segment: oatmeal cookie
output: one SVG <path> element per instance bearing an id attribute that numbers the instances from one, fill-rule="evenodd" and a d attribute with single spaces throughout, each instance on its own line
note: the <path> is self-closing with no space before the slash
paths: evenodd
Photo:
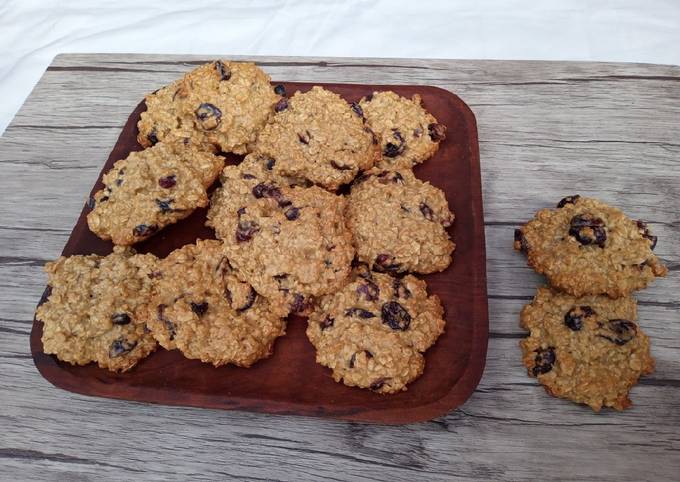
<path id="1" fill-rule="evenodd" d="M 358 257 L 378 271 L 431 273 L 444 270 L 450 263 L 455 244 L 450 240 L 445 228 L 452 224 L 454 216 L 449 209 L 443 192 L 429 183 L 418 180 L 409 169 L 393 170 L 382 170 L 375 168 L 365 173 L 354 182 L 348 199 L 347 222 L 352 233 Z"/>
<path id="2" fill-rule="evenodd" d="M 213 195 L 206 225 L 215 228 L 217 237 L 223 240 L 226 256 L 243 279 L 252 285 L 258 293 L 268 298 L 274 307 L 285 315 L 290 311 L 302 313 L 309 307 L 313 297 L 332 292 L 340 287 L 347 278 L 354 253 L 349 232 L 344 221 L 345 199 L 315 186 L 308 188 L 290 187 L 289 180 L 283 179 L 272 170 L 262 167 L 262 157 L 253 154 L 238 166 L 227 166 L 221 175 L 222 185 Z"/>
<path id="3" fill-rule="evenodd" d="M 36 318 L 44 323 L 42 340 L 44 353 L 56 355 L 58 359 L 76 365 L 97 362 L 100 367 L 115 371 L 127 371 L 156 349 L 156 343 L 143 322 L 135 316 L 136 309 L 149 298 L 151 290 L 153 273 L 157 259 L 152 255 L 138 255 L 129 249 L 114 246 L 114 252 L 107 256 L 94 255 L 63 257 L 47 264 L 48 282 L 51 290 L 47 301 L 37 308 Z"/>
<path id="4" fill-rule="evenodd" d="M 546 288 L 540 288 L 533 301 L 524 307 L 521 313 L 521 326 L 530 331 L 529 336 L 520 342 L 524 362 L 530 376 L 536 377 L 550 395 L 589 405 L 593 410 L 598 411 L 604 406 L 622 410 L 630 406 L 629 392 L 640 376 L 652 373 L 655 361 L 650 354 L 649 339 L 634 321 L 637 317 L 636 301 L 629 297 L 613 300 L 603 295 L 593 295 L 578 298 Z"/>
<path id="5" fill-rule="evenodd" d="M 273 312 L 267 300 L 256 293 L 252 286 L 238 279 L 224 254 L 221 240 L 199 240 L 194 244 L 187 245 L 174 251 L 167 257 L 159 262 L 153 294 L 150 301 L 143 309 L 143 316 L 156 339 L 166 349 L 179 349 L 187 358 L 196 359 L 219 366 L 229 363 L 247 368 L 257 361 L 271 355 L 275 339 L 285 333 L 285 321 Z"/>
<path id="6" fill-rule="evenodd" d="M 381 147 L 382 159 L 377 167 L 384 168 L 409 168 L 428 159 L 434 155 L 438 149 L 439 143 L 445 139 L 446 126 L 437 122 L 436 118 L 422 107 L 422 99 L 417 93 L 410 99 L 402 97 L 392 91 L 375 92 L 363 98 L 354 107 L 365 117 L 367 125 L 381 138 Z"/>
<path id="7" fill-rule="evenodd" d="M 308 319 L 307 336 L 317 351 L 317 362 L 333 370 L 333 378 L 350 386 L 366 388 L 382 393 L 392 393 L 407 389 L 406 385 L 421 375 L 424 368 L 424 359 L 422 353 L 432 346 L 444 330 L 445 325 L 443 308 L 437 295 L 428 296 L 425 282 L 411 275 L 396 279 L 390 275 L 370 271 L 367 265 L 356 267 L 348 284 L 335 293 L 321 297 Z"/>
<path id="8" fill-rule="evenodd" d="M 254 150 L 277 160 L 273 170 L 282 175 L 304 178 L 330 190 L 335 190 L 341 185 L 351 182 L 359 172 L 371 168 L 378 159 L 379 152 L 372 133 L 363 123 L 362 118 L 353 111 L 348 103 L 338 95 L 315 85 L 310 91 L 304 93 L 298 92 L 288 100 L 284 99 L 277 105 L 277 113 L 269 124 L 262 129 Z"/>
<path id="9" fill-rule="evenodd" d="M 138 126 L 138 142 L 143 146 L 147 147 L 171 137 L 190 138 L 196 142 L 212 145 L 224 152 L 246 153 L 249 145 L 255 141 L 259 132 L 274 112 L 274 107 L 280 99 L 270 84 L 270 77 L 252 63 L 234 62 L 219 60 L 201 66 L 188 73 L 181 79 L 145 97 L 147 110 L 142 113 Z"/>
<path id="10" fill-rule="evenodd" d="M 217 177 L 224 165 L 224 159 L 202 150 L 187 147 L 182 143 L 158 143 L 151 148 L 138 152 L 133 152 L 125 159 L 117 161 L 103 177 L 104 188 L 96 193 L 89 203 L 93 208 L 87 217 L 89 229 L 103 239 L 111 239 L 115 245 L 130 245 L 148 238 L 164 227 L 187 217 L 197 208 L 208 206 L 207 189 Z"/>
<path id="11" fill-rule="evenodd" d="M 632 291 L 644 288 L 656 277 L 665 276 L 668 270 L 653 253 L 657 240 L 644 222 L 631 220 L 621 211 L 595 199 L 575 195 L 562 199 L 555 209 L 544 209 L 538 212 L 534 218 L 515 232 L 514 248 L 527 254 L 529 265 L 538 272 L 546 275 L 552 286 L 575 296 L 605 293 L 614 298 L 629 295 Z"/>

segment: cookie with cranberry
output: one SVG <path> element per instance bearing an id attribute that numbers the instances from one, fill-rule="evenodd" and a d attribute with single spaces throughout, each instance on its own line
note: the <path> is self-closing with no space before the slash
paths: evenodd
<path id="1" fill-rule="evenodd" d="M 227 166 L 221 175 L 222 185 L 213 195 L 206 225 L 215 229 L 216 236 L 224 242 L 224 250 L 231 264 L 243 279 L 252 285 L 258 293 L 268 298 L 274 308 L 285 315 L 291 312 L 304 313 L 309 307 L 313 298 L 336 290 L 344 283 L 349 273 L 354 251 L 344 217 L 345 199 L 316 186 L 305 188 L 299 186 L 289 178 L 278 175 L 265 158 L 256 154 L 247 157 L 239 166 Z"/>
<path id="2" fill-rule="evenodd" d="M 653 253 L 657 240 L 644 222 L 632 220 L 621 211 L 595 199 L 575 195 L 562 199 L 555 209 L 544 209 L 538 212 L 534 218 L 515 232 L 514 248 L 527 254 L 529 265 L 538 272 L 547 275 L 551 285 L 575 296 L 590 294 L 607 294 L 611 297 L 625 296 L 636 290 L 644 288 L 656 277 L 665 276 L 668 270 Z"/>
<path id="3" fill-rule="evenodd" d="M 280 99 L 271 85 L 269 76 L 252 63 L 219 60 L 198 67 L 171 84 L 145 97 L 147 110 L 142 113 L 138 126 L 138 142 L 143 146 L 147 147 L 171 137 L 188 138 L 199 144 L 211 145 L 222 151 L 243 154 L 248 152 L 248 145 L 254 143 L 259 132 L 274 112 L 274 107 Z"/>
<path id="4" fill-rule="evenodd" d="M 364 265 L 355 269 L 349 283 L 335 293 L 321 297 L 308 319 L 307 336 L 316 349 L 317 362 L 332 369 L 335 381 L 351 386 L 367 388 L 380 393 L 394 393 L 400 391 L 422 374 L 425 363 L 422 353 L 432 346 L 445 329 L 442 306 L 437 295 L 428 295 L 425 282 L 411 275 L 401 278 L 395 278 L 387 274 L 372 272 Z"/>
<path id="5" fill-rule="evenodd" d="M 117 161 L 103 177 L 104 188 L 97 192 L 90 201 L 92 209 L 87 218 L 89 229 L 103 239 L 111 239 L 115 245 L 130 245 L 148 238 L 163 228 L 189 216 L 196 208 L 208 206 L 207 188 L 214 182 L 224 165 L 223 158 L 206 151 L 187 146 L 180 142 L 163 142 L 142 151 L 132 153 L 125 159 Z"/>
<path id="6" fill-rule="evenodd" d="M 351 182 L 359 172 L 371 168 L 379 157 L 378 147 L 371 131 L 364 125 L 363 120 L 341 96 L 315 85 L 310 91 L 303 93 L 297 92 L 289 99 L 283 99 L 277 106 L 277 113 L 269 124 L 264 127 L 259 136 L 255 147 L 256 151 L 276 160 L 274 170 L 281 175 L 307 179 L 312 182 L 329 190 L 335 190 L 341 185 Z"/>
<path id="7" fill-rule="evenodd" d="M 60 360 L 76 365 L 83 365 L 94 361 L 101 367 L 113 371 L 127 371 L 156 349 L 156 342 L 146 328 L 144 321 L 135 315 L 137 308 L 147 301 L 151 291 L 156 263 L 154 255 L 139 255 L 128 249 L 115 247 L 113 253 L 107 256 L 94 255 L 62 257 L 45 265 L 50 289 L 48 299 L 36 309 L 36 318 L 44 323 L 42 339 L 43 351 L 47 354 L 54 354 Z"/>
<path id="8" fill-rule="evenodd" d="M 245 367 L 271 355 L 276 338 L 285 334 L 285 320 L 274 313 L 268 301 L 257 294 L 251 285 L 239 279 L 224 254 L 222 242 L 215 240 L 199 240 L 194 244 L 187 245 L 174 251 L 159 262 L 155 275 L 156 281 L 151 299 L 145 307 L 143 316 L 153 335 L 165 349 L 178 349 L 184 356 L 218 366 L 229 364 Z"/>
<path id="9" fill-rule="evenodd" d="M 366 118 L 366 123 L 381 140 L 381 151 L 382 159 L 377 167 L 384 168 L 410 168 L 430 158 L 437 152 L 440 142 L 446 138 L 446 126 L 442 124 L 422 106 L 422 99 L 418 94 L 414 94 L 410 99 L 401 96 L 391 91 L 381 91 L 368 95 L 353 107 Z"/>
<path id="10" fill-rule="evenodd" d="M 444 270 L 451 262 L 455 245 L 450 239 L 446 229 L 453 223 L 454 215 L 449 209 L 444 193 L 439 189 L 416 178 L 410 169 L 394 169 L 384 170 L 375 168 L 361 175 L 353 184 L 348 198 L 347 221 L 353 236 L 354 244 L 359 258 L 376 270 L 394 273 L 405 272 L 430 273 Z"/>
<path id="11" fill-rule="evenodd" d="M 524 307 L 521 313 L 521 326 L 531 332 L 520 344 L 524 363 L 527 368 L 529 376 L 536 377 L 550 395 L 589 405 L 595 412 L 606 406 L 620 410 L 630 407 L 629 392 L 640 376 L 650 374 L 654 369 L 654 359 L 650 356 L 650 341 L 635 321 L 637 317 L 636 302 L 633 298 L 627 297 L 614 300 L 606 296 L 598 295 L 576 297 L 546 288 L 540 288 L 533 301 Z"/>

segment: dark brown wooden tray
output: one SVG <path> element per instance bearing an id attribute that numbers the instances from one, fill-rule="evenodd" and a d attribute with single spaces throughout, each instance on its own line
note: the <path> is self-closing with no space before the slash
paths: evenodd
<path id="1" fill-rule="evenodd" d="M 300 317 L 290 317 L 286 335 L 277 341 L 273 356 L 248 369 L 227 366 L 218 368 L 185 358 L 178 352 L 160 349 L 127 373 L 115 374 L 93 365 L 74 366 L 42 353 L 42 322 L 34 320 L 30 341 L 34 361 L 41 374 L 55 386 L 81 394 L 164 404 L 339 418 L 350 420 L 400 424 L 428 420 L 446 413 L 465 402 L 477 385 L 484 369 L 488 335 L 485 245 L 478 143 L 475 117 L 467 105 L 451 92 L 436 87 L 336 84 L 319 84 L 352 102 L 375 90 L 392 90 L 403 96 L 420 94 L 427 109 L 448 128 L 447 137 L 434 157 L 414 169 L 417 176 L 444 190 L 450 206 L 457 216 L 454 225 L 449 230 L 457 246 L 453 264 L 443 272 L 424 277 L 431 292 L 440 296 L 446 311 L 446 332 L 426 354 L 425 373 L 404 392 L 387 396 L 335 383 L 327 369 L 315 363 L 314 349 L 305 336 L 306 320 Z M 161 257 L 198 238 L 214 238 L 212 231 L 204 226 L 205 214 L 204 208 L 135 247 L 140 252 L 150 252 Z M 112 252 L 112 243 L 98 239 L 87 227 L 85 205 L 62 254 L 105 254 Z M 141 148 L 136 142 L 137 122 L 146 105 L 142 102 L 130 116 L 91 193 L 102 188 L 101 178 L 114 162 Z M 313 84 L 284 82 L 287 92 L 310 89 Z M 239 157 L 229 155 L 229 162 L 238 162 Z"/>

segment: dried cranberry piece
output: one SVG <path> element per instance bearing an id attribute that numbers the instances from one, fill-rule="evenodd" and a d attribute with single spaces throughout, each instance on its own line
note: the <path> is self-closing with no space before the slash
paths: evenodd
<path id="1" fill-rule="evenodd" d="M 372 359 L 373 355 L 370 351 L 366 350 L 361 350 L 363 351 L 355 352 L 351 357 L 349 363 L 349 368 L 354 368 L 356 361 L 356 356 L 359 354 L 364 353 L 367 359 Z"/>
<path id="2" fill-rule="evenodd" d="M 302 134 L 298 133 L 297 135 L 300 142 L 305 145 L 308 145 L 312 137 L 309 131 L 307 130 Z"/>
<path id="3" fill-rule="evenodd" d="M 362 172 L 354 179 L 353 184 L 354 186 L 358 185 L 362 183 L 371 177 L 371 174 L 366 173 Z"/>
<path id="4" fill-rule="evenodd" d="M 155 201 L 162 214 L 167 214 L 165 213 L 173 212 L 174 210 L 171 206 L 171 205 L 174 201 L 174 199 L 161 200 L 162 199 L 155 199 Z"/>
<path id="5" fill-rule="evenodd" d="M 124 355 L 132 351 L 136 347 L 137 343 L 136 341 L 130 341 L 124 338 L 125 337 L 120 337 L 112 342 L 109 349 L 109 358 L 116 358 L 120 356 Z"/>
<path id="6" fill-rule="evenodd" d="M 411 291 L 407 287 L 400 278 L 394 278 L 393 284 L 394 296 L 398 298 L 402 298 L 409 299 L 412 295 Z"/>
<path id="7" fill-rule="evenodd" d="M 581 330 L 584 318 L 586 318 L 594 315 L 595 311 L 589 306 L 580 306 L 574 307 L 565 314 L 564 319 L 564 324 L 568 327 L 573 331 L 577 331 Z"/>
<path id="8" fill-rule="evenodd" d="M 547 373 L 551 371 L 556 361 L 556 355 L 553 347 L 549 347 L 545 349 L 540 348 L 535 351 L 536 355 L 534 361 L 534 367 L 532 368 L 532 372 L 534 376 Z"/>
<path id="9" fill-rule="evenodd" d="M 573 236 L 577 241 L 583 245 L 591 245 L 596 244 L 603 249 L 607 238 L 604 221 L 600 218 L 587 214 L 581 214 L 573 217 L 570 222 L 569 235 Z"/>
<path id="10" fill-rule="evenodd" d="M 383 151 L 383 155 L 387 157 L 393 158 L 403 153 L 405 146 L 405 141 L 400 132 L 396 129 L 392 129 L 392 137 L 395 142 L 388 142 L 385 146 Z"/>
<path id="11" fill-rule="evenodd" d="M 256 233 L 260 230 L 260 226 L 255 221 L 251 221 L 239 220 L 237 227 L 236 234 L 236 238 L 237 242 L 243 242 L 250 241 L 255 233 Z"/>
<path id="12" fill-rule="evenodd" d="M 375 314 L 369 311 L 357 307 L 353 307 L 348 309 L 344 312 L 345 316 L 355 316 L 363 319 L 367 319 L 374 318 Z"/>
<path id="13" fill-rule="evenodd" d="M 176 334 L 176 331 L 174 323 L 172 321 L 165 317 L 165 309 L 168 307 L 164 304 L 160 304 L 157 308 L 157 319 L 164 323 L 169 335 L 169 340 L 173 340 Z"/>
<path id="14" fill-rule="evenodd" d="M 604 338 L 620 346 L 624 345 L 632 340 L 637 335 L 637 325 L 632 321 L 621 319 L 613 319 L 604 323 L 600 323 L 598 330 L 597 336 Z"/>
<path id="15" fill-rule="evenodd" d="M 515 229 L 514 234 L 514 249 L 522 252 L 527 253 L 529 248 L 527 241 L 521 229 Z"/>
<path id="16" fill-rule="evenodd" d="M 278 201 L 284 199 L 281 190 L 276 186 L 272 184 L 260 183 L 252 187 L 252 194 L 257 198 L 272 198 Z"/>
<path id="17" fill-rule="evenodd" d="M 657 236 L 651 235 L 648 227 L 646 223 L 640 220 L 639 219 L 636 223 L 641 236 L 651 241 L 650 250 L 654 250 L 656 246 L 658 240 Z"/>
<path id="18" fill-rule="evenodd" d="M 403 176 L 399 172 L 395 171 L 383 171 L 377 176 L 381 184 L 395 183 L 396 184 L 403 184 L 404 182 Z"/>
<path id="19" fill-rule="evenodd" d="M 149 236 L 155 233 L 159 229 L 157 225 L 151 225 L 141 224 L 136 226 L 133 230 L 133 235 L 137 237 L 142 237 Z"/>
<path id="20" fill-rule="evenodd" d="M 291 311 L 294 313 L 298 313 L 303 312 L 306 307 L 306 303 L 303 295 L 301 294 L 295 294 L 294 297 L 293 301 L 291 304 Z"/>
<path id="21" fill-rule="evenodd" d="M 202 302 L 190 302 L 190 306 L 192 311 L 193 312 L 198 316 L 200 317 L 204 315 L 208 310 L 209 306 L 209 304 L 206 300 Z"/>
<path id="22" fill-rule="evenodd" d="M 562 208 L 568 204 L 574 204 L 580 199 L 580 195 L 572 195 L 564 198 L 559 201 L 557 205 L 557 208 Z"/>
<path id="23" fill-rule="evenodd" d="M 295 220 L 299 218 L 300 212 L 299 208 L 293 206 L 289 206 L 284 212 L 285 216 L 287 220 L 291 221 Z"/>
<path id="24" fill-rule="evenodd" d="M 379 272 L 390 272 L 394 273 L 398 272 L 401 268 L 401 263 L 396 263 L 395 258 L 387 254 L 379 254 L 376 258 L 373 266 L 373 270 Z"/>
<path id="25" fill-rule="evenodd" d="M 156 128 L 154 127 L 149 133 L 146 137 L 152 146 L 158 143 L 159 141 L 157 134 Z"/>
<path id="26" fill-rule="evenodd" d="M 376 391 L 380 390 L 389 379 L 390 378 L 380 378 L 371 383 L 369 387 L 370 390 Z"/>
<path id="27" fill-rule="evenodd" d="M 367 301 L 374 301 L 378 300 L 380 292 L 379 286 L 370 278 L 366 280 L 366 284 L 361 284 L 356 288 L 356 292 L 359 297 L 363 294 Z"/>
<path id="28" fill-rule="evenodd" d="M 226 81 L 230 79 L 232 74 L 230 68 L 221 61 L 220 62 L 219 60 L 215 62 L 215 67 L 217 72 L 218 72 L 221 81 Z"/>
<path id="29" fill-rule="evenodd" d="M 240 313 L 244 312 L 252 307 L 257 297 L 257 293 L 255 291 L 251 286 L 246 301 L 243 306 L 240 307 L 235 310 L 239 313 Z"/>
<path id="30" fill-rule="evenodd" d="M 364 113 L 362 108 L 359 103 L 355 102 L 351 102 L 351 108 L 354 112 L 357 115 L 361 118 L 364 119 Z"/>
<path id="31" fill-rule="evenodd" d="M 131 320 L 130 316 L 126 313 L 116 313 L 111 316 L 111 320 L 113 324 L 120 325 L 125 325 L 130 324 Z"/>
<path id="32" fill-rule="evenodd" d="M 216 129 L 221 124 L 222 111 L 216 106 L 209 103 L 203 103 L 196 109 L 195 114 L 199 124 L 202 129 L 208 131 Z"/>
<path id="33" fill-rule="evenodd" d="M 411 320 L 411 316 L 407 310 L 399 303 L 395 301 L 391 301 L 383 304 L 381 311 L 381 315 L 383 323 L 387 324 L 391 329 L 404 331 L 409 328 Z"/>
<path id="34" fill-rule="evenodd" d="M 281 84 L 277 84 L 274 88 L 274 91 L 277 95 L 282 96 L 286 96 L 286 93 L 285 86 Z"/>
<path id="35" fill-rule="evenodd" d="M 434 221 L 434 213 L 430 206 L 424 202 L 420 202 L 419 208 L 422 214 L 426 219 L 430 221 Z"/>
<path id="36" fill-rule="evenodd" d="M 443 124 L 435 123 L 430 123 L 428 126 L 428 132 L 430 137 L 432 141 L 436 142 L 440 142 L 446 138 L 446 128 Z"/>
<path id="37" fill-rule="evenodd" d="M 288 100 L 285 98 L 281 98 L 276 104 L 274 108 L 275 112 L 279 113 L 287 109 L 288 107 Z"/>
<path id="38" fill-rule="evenodd" d="M 355 258 L 352 261 L 351 266 L 355 271 L 358 276 L 367 280 L 372 280 L 372 274 L 370 268 L 368 264 L 359 260 Z"/>
<path id="39" fill-rule="evenodd" d="M 334 318 L 331 317 L 327 315 L 325 319 L 321 322 L 319 324 L 321 331 L 323 331 L 333 326 L 334 324 Z"/>
<path id="40" fill-rule="evenodd" d="M 176 184 L 176 177 L 174 174 L 170 175 L 159 178 L 158 182 L 159 186 L 165 189 L 169 189 L 175 186 Z"/>

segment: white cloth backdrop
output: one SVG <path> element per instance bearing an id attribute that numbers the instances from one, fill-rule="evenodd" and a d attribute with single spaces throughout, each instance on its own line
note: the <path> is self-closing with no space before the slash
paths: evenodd
<path id="1" fill-rule="evenodd" d="M 0 0 L 0 134 L 4 130 L 54 56 L 66 52 L 190 53 L 227 56 L 233 54 L 502 59 L 589 60 L 680 64 L 680 0 L 562 0 L 491 0 L 447 1 L 443 0 L 353 1 L 216 0 L 212 1 L 168 0 L 119 0 L 102 2 L 67 0 Z"/>

